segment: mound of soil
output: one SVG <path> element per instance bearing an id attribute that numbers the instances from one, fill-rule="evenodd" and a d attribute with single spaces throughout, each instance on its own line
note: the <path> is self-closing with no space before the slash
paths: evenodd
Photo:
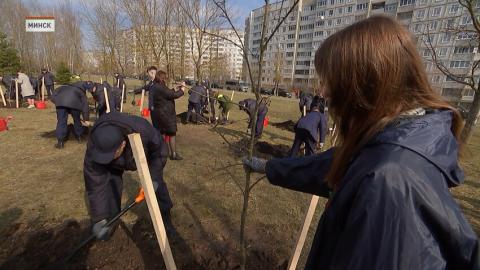
<path id="1" fill-rule="evenodd" d="M 271 144 L 267 142 L 263 141 L 257 141 L 254 147 L 254 155 L 258 157 L 266 159 L 286 157 L 290 149 L 290 147 L 286 145 L 278 144 Z M 242 157 L 247 155 L 248 151 L 247 152 L 249 141 L 248 137 L 230 145 L 231 150 L 233 151 L 236 156 Z"/>
<path id="2" fill-rule="evenodd" d="M 78 222 L 70 219 L 58 227 L 45 227 L 35 231 L 24 224 L 16 224 L 0 233 L 0 269 L 165 269 L 162 256 L 160 251 L 153 227 L 150 221 L 143 220 L 139 221 L 130 229 L 121 221 L 109 241 L 92 241 L 84 247 L 68 262 L 62 262 L 81 242 L 89 236 L 89 225 L 87 221 Z M 227 243 L 221 246 L 212 247 L 205 243 L 205 239 L 197 239 L 192 246 L 193 250 L 189 247 L 179 234 L 175 236 L 168 236 L 173 255 L 178 269 L 239 269 L 238 251 L 233 248 Z M 275 255 L 253 249 L 249 251 L 248 269 L 286 269 L 286 261 L 279 263 Z"/>
<path id="3" fill-rule="evenodd" d="M 281 129 L 286 130 L 291 132 L 295 132 L 294 129 L 296 123 L 291 120 L 288 120 L 288 121 L 276 123 L 272 122 L 271 125 Z"/>
<path id="4" fill-rule="evenodd" d="M 208 116 L 203 117 L 193 112 L 192 112 L 191 116 L 190 121 L 197 124 L 208 124 Z M 181 123 L 186 124 L 186 120 L 187 112 L 184 112 L 176 115 L 176 119 L 177 123 Z M 213 123 L 215 121 L 212 116 L 211 121 Z"/>

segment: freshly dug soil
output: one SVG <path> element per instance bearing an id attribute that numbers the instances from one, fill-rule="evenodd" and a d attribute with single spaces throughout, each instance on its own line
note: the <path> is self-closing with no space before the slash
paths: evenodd
<path id="1" fill-rule="evenodd" d="M 69 220 L 56 227 L 46 227 L 39 230 L 33 230 L 24 224 L 16 224 L 0 233 L 0 269 L 165 269 L 163 260 L 151 221 L 140 220 L 130 229 L 121 221 L 109 241 L 92 241 L 83 248 L 68 262 L 64 264 L 63 259 L 71 253 L 77 246 L 81 242 L 89 236 L 90 231 L 87 221 L 78 222 L 74 220 Z M 173 255 L 178 269 L 239 269 L 239 263 L 238 252 L 232 248 L 230 241 L 235 241 L 228 239 L 220 246 L 211 247 L 202 239 L 195 240 L 191 249 L 179 234 L 175 236 L 168 236 Z M 250 250 L 249 255 L 248 269 L 285 269 L 286 261 L 279 263 L 274 254 L 267 255 L 266 253 L 255 250 Z"/>
<path id="2" fill-rule="evenodd" d="M 254 155 L 258 157 L 266 159 L 286 157 L 290 149 L 290 147 L 286 145 L 276 144 L 271 144 L 267 142 L 263 141 L 257 141 L 254 147 Z M 241 157 L 247 155 L 247 152 L 249 140 L 247 137 L 243 139 L 230 145 L 231 150 L 238 156 Z"/>
<path id="3" fill-rule="evenodd" d="M 291 132 L 295 132 L 294 129 L 294 127 L 296 123 L 291 120 L 288 120 L 288 121 L 276 123 L 272 122 L 271 125 L 281 129 L 286 130 Z"/>
<path id="4" fill-rule="evenodd" d="M 206 115 L 204 116 L 206 117 L 201 117 L 201 116 L 193 112 L 192 112 L 190 120 L 191 122 L 199 124 L 208 124 L 208 118 L 206 118 L 210 116 Z M 176 115 L 176 119 L 177 123 L 181 123 L 186 124 L 186 120 L 187 112 L 184 112 Z M 214 121 L 213 116 L 211 120 L 213 124 Z"/>

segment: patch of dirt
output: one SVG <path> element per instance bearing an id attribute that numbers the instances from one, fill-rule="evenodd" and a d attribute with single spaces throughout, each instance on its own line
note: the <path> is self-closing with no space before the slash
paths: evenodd
<path id="1" fill-rule="evenodd" d="M 56 227 L 45 227 L 35 231 L 24 224 L 16 224 L 0 233 L 1 248 L 0 255 L 1 262 L 0 269 L 165 269 L 162 256 L 160 251 L 153 227 L 150 221 L 140 220 L 130 229 L 121 221 L 109 241 L 92 241 L 81 249 L 70 261 L 65 263 L 63 259 L 71 253 L 81 241 L 89 236 L 89 225 L 87 221 L 81 221 L 69 220 Z M 228 240 L 220 247 L 211 247 L 201 239 L 197 239 L 192 246 L 193 252 L 179 234 L 175 236 L 168 236 L 173 255 L 178 269 L 239 269 L 239 263 L 238 252 L 229 248 Z M 286 261 L 278 263 L 275 254 L 269 254 L 255 249 L 249 251 L 249 269 L 286 269 Z"/>
<path id="2" fill-rule="evenodd" d="M 190 121 L 197 124 L 208 124 L 208 116 L 203 117 L 194 112 L 192 112 Z M 176 119 L 177 123 L 179 123 L 186 124 L 187 112 L 183 112 L 181 113 L 176 115 Z M 212 124 L 215 121 L 212 116 L 211 119 Z"/>
<path id="3" fill-rule="evenodd" d="M 257 141 L 254 147 L 254 155 L 258 157 L 266 159 L 286 157 L 290 149 L 290 147 L 286 145 L 278 144 L 272 144 L 268 142 L 262 141 Z M 248 151 L 247 152 L 249 142 L 249 138 L 244 138 L 239 141 L 230 145 L 230 149 L 233 151 L 236 156 L 242 157 L 247 155 Z"/>
<path id="4" fill-rule="evenodd" d="M 291 120 L 289 120 L 284 122 L 274 123 L 275 122 L 270 123 L 272 126 L 285 130 L 292 132 L 295 132 L 294 129 L 296 123 Z"/>

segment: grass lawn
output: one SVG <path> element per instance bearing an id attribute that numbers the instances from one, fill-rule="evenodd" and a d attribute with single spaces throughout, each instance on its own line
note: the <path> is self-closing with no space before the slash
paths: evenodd
<path id="1" fill-rule="evenodd" d="M 0 108 L 0 117 L 11 115 L 15 118 L 9 124 L 9 130 L 0 134 L 0 235 L 5 233 L 16 224 L 24 224 L 33 231 L 56 226 L 68 219 L 88 221 L 83 175 L 83 160 L 86 146 L 73 140 L 67 141 L 64 150 L 58 150 L 53 147 L 56 141 L 54 134 L 56 119 L 54 106 L 49 102 L 47 110 L 11 109 Z M 174 204 L 172 212 L 174 223 L 196 261 L 204 265 L 207 259 L 202 253 L 206 251 L 218 257 L 237 257 L 237 241 L 239 230 L 239 220 L 242 203 L 241 194 L 232 178 L 243 182 L 243 170 L 241 166 L 230 166 L 227 172 L 222 167 L 239 163 L 241 154 L 235 149 L 246 136 L 246 115 L 235 107 L 229 117 L 235 122 L 229 126 L 218 127 L 216 131 L 205 125 L 178 125 L 178 152 L 186 159 L 178 162 L 168 161 L 164 173 Z M 264 181 L 259 183 L 253 191 L 248 221 L 248 239 L 252 257 L 259 257 L 267 264 L 280 264 L 289 257 L 309 203 L 311 196 L 275 187 Z M 468 153 L 462 163 L 467 175 L 466 184 L 451 190 L 475 230 L 480 233 L 480 130 L 477 129 L 466 147 Z M 270 122 L 296 121 L 300 114 L 297 100 L 273 97 L 269 113 Z M 290 147 L 294 134 L 270 125 L 265 130 L 262 140 L 272 146 Z M 138 187 L 138 177 L 135 171 L 124 176 L 124 202 L 130 201 L 136 194 Z M 126 214 L 123 220 L 129 229 L 139 220 L 148 218 L 147 206 L 143 205 Z M 301 261 L 303 263 L 320 214 L 326 201 L 321 199 Z M 0 265 L 15 254 L 4 241 L 0 246 Z M 139 108 L 130 104 L 132 98 L 129 94 L 125 110 L 129 113 L 139 115 Z M 186 96 L 177 101 L 177 114 L 186 110 L 188 100 Z M 235 93 L 234 100 L 238 101 L 251 94 Z M 232 145 L 227 144 L 217 132 L 221 132 Z M 134 81 L 126 81 L 130 89 Z M 178 254 L 173 247 L 174 257 Z"/>

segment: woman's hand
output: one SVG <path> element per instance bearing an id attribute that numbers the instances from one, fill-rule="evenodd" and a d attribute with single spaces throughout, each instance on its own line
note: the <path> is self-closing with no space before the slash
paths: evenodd
<path id="1" fill-rule="evenodd" d="M 255 157 L 252 157 L 252 159 L 248 159 L 248 157 L 244 157 L 242 160 L 243 163 L 245 168 L 247 168 L 254 172 L 261 173 L 266 173 L 266 166 L 267 160 Z"/>

